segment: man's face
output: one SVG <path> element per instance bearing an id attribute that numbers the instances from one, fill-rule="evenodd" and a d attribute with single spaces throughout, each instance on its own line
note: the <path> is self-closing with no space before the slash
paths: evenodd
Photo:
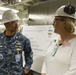
<path id="1" fill-rule="evenodd" d="M 9 30 L 11 32 L 16 32 L 18 29 L 18 20 L 14 20 L 16 21 L 7 22 L 5 25 L 7 30 Z"/>

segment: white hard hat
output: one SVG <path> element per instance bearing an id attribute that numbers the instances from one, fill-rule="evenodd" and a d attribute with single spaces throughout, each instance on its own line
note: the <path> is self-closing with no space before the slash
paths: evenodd
<path id="1" fill-rule="evenodd" d="M 75 8 L 74 6 L 70 5 L 64 5 L 62 6 L 56 11 L 55 16 L 62 16 L 69 17 L 75 19 L 76 19 Z"/>
<path id="2" fill-rule="evenodd" d="M 10 10 L 6 10 L 3 14 L 2 19 L 2 23 L 6 23 L 11 21 L 18 20 L 20 19 L 16 13 L 14 11 Z"/>

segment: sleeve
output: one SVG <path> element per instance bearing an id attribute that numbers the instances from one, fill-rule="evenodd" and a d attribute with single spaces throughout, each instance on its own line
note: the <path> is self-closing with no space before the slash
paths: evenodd
<path id="1" fill-rule="evenodd" d="M 67 72 L 64 74 L 62 75 L 76 75 L 76 43 L 73 48 L 73 50 L 71 56 L 71 57 L 70 61 L 71 59 L 70 64 L 69 66 L 70 66 Z"/>
<path id="2" fill-rule="evenodd" d="M 46 60 L 46 58 L 43 63 L 43 64 L 42 68 L 41 73 L 46 73 L 46 62 L 45 64 Z"/>
<path id="3" fill-rule="evenodd" d="M 30 42 L 29 38 L 28 40 L 27 38 L 25 43 L 24 50 L 24 54 L 25 64 L 24 69 L 29 70 L 30 70 L 31 66 L 33 62 L 33 54 Z"/>

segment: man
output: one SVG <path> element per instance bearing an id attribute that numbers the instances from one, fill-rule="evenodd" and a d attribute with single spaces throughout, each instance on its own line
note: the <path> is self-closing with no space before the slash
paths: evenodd
<path id="1" fill-rule="evenodd" d="M 8 10 L 4 12 L 2 18 L 2 23 L 4 23 L 5 27 L 6 28 L 4 32 L 0 34 L 0 75 L 22 75 L 26 74 L 24 75 L 28 74 L 30 69 L 33 62 L 33 54 L 30 43 L 29 39 L 27 38 L 19 32 L 17 32 L 18 30 L 18 22 L 19 18 L 16 13 L 15 14 L 12 10 Z M 24 50 L 25 63 L 26 63 L 23 69 L 23 64 L 22 53 Z"/>

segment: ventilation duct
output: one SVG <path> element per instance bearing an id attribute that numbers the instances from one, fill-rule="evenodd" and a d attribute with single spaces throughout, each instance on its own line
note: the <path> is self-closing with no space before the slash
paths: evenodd
<path id="1" fill-rule="evenodd" d="M 27 4 L 32 5 L 34 5 L 46 2 L 51 1 L 55 1 L 53 0 L 33 0 L 29 2 L 27 2 Z"/>
<path id="2" fill-rule="evenodd" d="M 1 0 L 3 3 L 8 4 L 8 0 Z"/>

